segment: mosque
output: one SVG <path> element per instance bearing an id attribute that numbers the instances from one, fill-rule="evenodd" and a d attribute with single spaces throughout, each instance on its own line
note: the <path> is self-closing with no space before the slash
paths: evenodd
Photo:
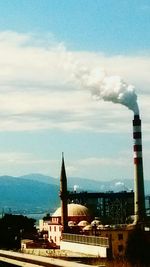
<path id="1" fill-rule="evenodd" d="M 40 232 L 46 233 L 47 231 L 47 235 L 46 237 L 48 238 L 49 242 L 53 242 L 58 246 L 60 246 L 60 244 L 62 237 L 63 227 L 61 223 L 61 207 L 60 207 L 53 213 L 54 214 L 45 220 L 43 219 L 39 221 L 39 228 Z M 71 203 L 72 204 L 68 204 L 68 231 L 71 232 L 79 232 L 79 228 L 84 226 L 85 228 L 88 224 L 89 226 L 90 219 L 91 221 L 90 214 L 88 208 L 82 205 Z"/>
<path id="2" fill-rule="evenodd" d="M 92 215 L 90 210 L 85 206 L 80 204 L 72 203 L 68 204 L 67 181 L 66 173 L 65 168 L 64 157 L 62 157 L 62 162 L 60 180 L 60 191 L 61 205 L 50 217 L 46 217 L 39 221 L 39 231 L 44 234 L 42 236 L 57 247 L 63 250 L 69 250 L 86 254 L 89 254 L 106 258 L 110 255 L 113 255 L 113 257 L 123 256 L 125 252 L 125 244 L 126 244 L 129 232 L 133 227 L 128 227 L 128 231 L 125 224 L 119 225 L 103 225 L 100 218 L 94 218 Z"/>
<path id="3" fill-rule="evenodd" d="M 39 221 L 39 230 L 50 243 L 54 243 L 63 250 L 69 250 L 77 252 L 99 256 L 105 258 L 110 257 L 114 258 L 123 257 L 125 254 L 128 238 L 135 229 L 141 229 L 144 235 L 150 240 L 150 223 L 146 224 L 147 220 L 145 208 L 144 182 L 143 173 L 142 145 L 141 136 L 141 121 L 139 115 L 135 115 L 133 120 L 134 156 L 134 179 L 135 183 L 134 200 L 133 222 L 127 224 L 126 222 L 117 224 L 105 224 L 100 220 L 103 218 L 94 218 L 90 209 L 84 205 L 73 203 L 68 204 L 69 193 L 67 189 L 67 180 L 64 160 L 64 156 L 62 154 L 62 162 L 60 180 L 60 192 L 61 206 L 55 211 L 53 215 L 45 219 Z"/>
<path id="4" fill-rule="evenodd" d="M 51 243 L 55 243 L 57 247 L 60 247 L 60 249 L 68 250 L 68 243 L 66 239 L 70 238 L 69 246 L 74 245 L 74 240 L 71 239 L 75 237 L 77 241 L 79 239 L 79 243 L 76 242 L 76 248 L 76 252 L 81 252 L 83 249 L 83 244 L 86 246 L 90 242 L 89 251 L 94 247 L 92 250 L 94 254 L 100 253 L 102 257 L 107 257 L 108 241 L 108 237 L 98 237 L 97 234 L 98 227 L 102 226 L 100 220 L 93 218 L 90 211 L 86 206 L 79 204 L 72 203 L 68 204 L 67 201 L 67 181 L 65 168 L 64 157 L 62 159 L 62 163 L 60 179 L 60 190 L 61 206 L 50 216 L 43 219 L 39 221 L 39 232 L 43 233 L 43 237 Z M 96 251 L 95 242 L 99 242 L 103 242 L 103 247 L 98 246 Z M 89 253 L 86 247 L 83 252 L 84 253 Z M 82 245 L 82 249 L 81 251 L 80 245 Z M 77 247 L 77 243 L 78 243 L 79 247 Z M 73 248 L 70 249 L 73 251 Z M 86 240 L 82 240 L 86 238 Z"/>

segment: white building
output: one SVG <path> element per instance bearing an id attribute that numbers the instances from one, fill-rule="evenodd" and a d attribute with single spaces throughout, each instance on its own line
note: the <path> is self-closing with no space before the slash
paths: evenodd
<path id="1" fill-rule="evenodd" d="M 60 247 L 60 243 L 62 235 L 61 215 L 61 207 L 59 207 L 49 219 L 45 220 L 43 219 L 39 221 L 39 231 L 41 232 L 48 238 L 49 242 L 57 243 L 55 244 Z M 83 225 L 81 222 L 84 221 L 86 221 L 86 226 L 90 220 L 90 214 L 88 208 L 82 205 L 71 203 L 73 204 L 68 204 L 68 222 L 69 228 L 75 227 L 77 228 L 79 223 L 79 227 Z"/>

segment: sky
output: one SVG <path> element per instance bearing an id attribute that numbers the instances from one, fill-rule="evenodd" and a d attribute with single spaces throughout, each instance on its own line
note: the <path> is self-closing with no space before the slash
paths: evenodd
<path id="1" fill-rule="evenodd" d="M 62 152 L 64 152 L 67 176 L 87 178 L 95 180 L 134 179 L 132 127 L 133 112 L 123 105 L 113 103 L 93 96 L 90 73 L 94 73 L 95 83 L 99 82 L 100 77 L 104 72 L 106 77 L 121 77 L 127 86 L 132 84 L 135 90 L 142 120 L 144 171 L 145 179 L 150 179 L 149 173 L 150 151 L 150 128 L 149 121 L 150 107 L 149 103 L 150 99 L 150 30 L 150 2 L 145 0 L 77 0 L 0 0 L 0 9 L 1 13 L 0 20 L 0 175 L 9 175 L 18 176 L 30 173 L 40 173 L 56 177 L 60 176 L 61 158 Z M 88 83 L 84 83 L 88 77 Z"/>

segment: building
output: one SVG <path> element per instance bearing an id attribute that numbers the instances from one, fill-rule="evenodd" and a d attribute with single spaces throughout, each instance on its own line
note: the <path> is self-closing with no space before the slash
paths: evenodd
<path id="1" fill-rule="evenodd" d="M 39 221 L 39 231 L 42 232 L 46 239 L 47 238 L 52 244 L 52 242 L 59 246 L 61 241 L 63 229 L 61 222 L 61 207 L 59 207 L 53 214 L 53 215 L 46 219 L 45 220 L 43 219 Z M 68 230 L 69 232 L 76 231 L 74 232 L 79 232 L 80 228 L 80 226 L 78 226 L 79 223 L 87 221 L 90 222 L 91 218 L 90 213 L 87 207 L 83 206 L 83 205 L 71 203 L 67 205 L 68 209 L 68 221 L 67 219 Z"/>
<path id="2" fill-rule="evenodd" d="M 69 193 L 67 190 L 67 180 L 64 161 L 64 157 L 62 154 L 62 162 L 60 180 L 60 190 L 61 208 L 57 209 L 56 211 L 48 221 L 41 221 L 40 228 L 41 231 L 47 231 L 47 235 L 49 242 L 55 242 L 61 249 L 66 250 L 99 256 L 104 258 L 108 257 L 117 258 L 124 257 L 127 245 L 127 241 L 131 233 L 138 229 L 138 230 L 142 231 L 142 235 L 149 239 L 150 237 L 150 227 L 147 227 L 146 222 L 145 196 L 144 191 L 143 162 L 142 154 L 141 123 L 140 116 L 135 114 L 133 122 L 133 135 L 134 143 L 133 147 L 134 153 L 134 174 L 135 188 L 134 192 L 123 192 L 115 193 L 111 192 L 107 193 L 86 193 L 88 192 L 80 193 Z M 133 222 L 130 224 L 126 219 L 133 214 Z M 94 215 L 98 215 L 99 219 L 94 220 Z M 68 202 L 73 202 L 75 203 L 68 204 Z"/>
<path id="3" fill-rule="evenodd" d="M 70 202 L 79 203 L 88 207 L 92 212 L 93 217 L 99 217 L 103 223 L 104 224 L 124 224 L 130 216 L 134 214 L 134 193 L 133 191 L 127 192 L 128 191 L 124 191 L 120 192 L 68 192 L 68 202 Z"/>

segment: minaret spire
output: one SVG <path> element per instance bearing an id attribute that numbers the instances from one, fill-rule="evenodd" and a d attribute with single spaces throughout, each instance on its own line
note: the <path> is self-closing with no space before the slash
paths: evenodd
<path id="1" fill-rule="evenodd" d="M 64 158 L 64 154 L 62 151 L 62 163 L 61 167 L 60 182 L 60 190 L 61 206 L 61 221 L 63 228 L 63 232 L 67 232 L 68 224 L 68 219 L 67 202 L 67 180 L 65 166 Z"/>
<path id="2" fill-rule="evenodd" d="M 64 152 L 62 152 L 62 161 L 61 172 L 60 179 L 64 181 L 66 184 L 66 188 L 67 186 L 67 180 L 65 167 L 64 156 Z"/>

